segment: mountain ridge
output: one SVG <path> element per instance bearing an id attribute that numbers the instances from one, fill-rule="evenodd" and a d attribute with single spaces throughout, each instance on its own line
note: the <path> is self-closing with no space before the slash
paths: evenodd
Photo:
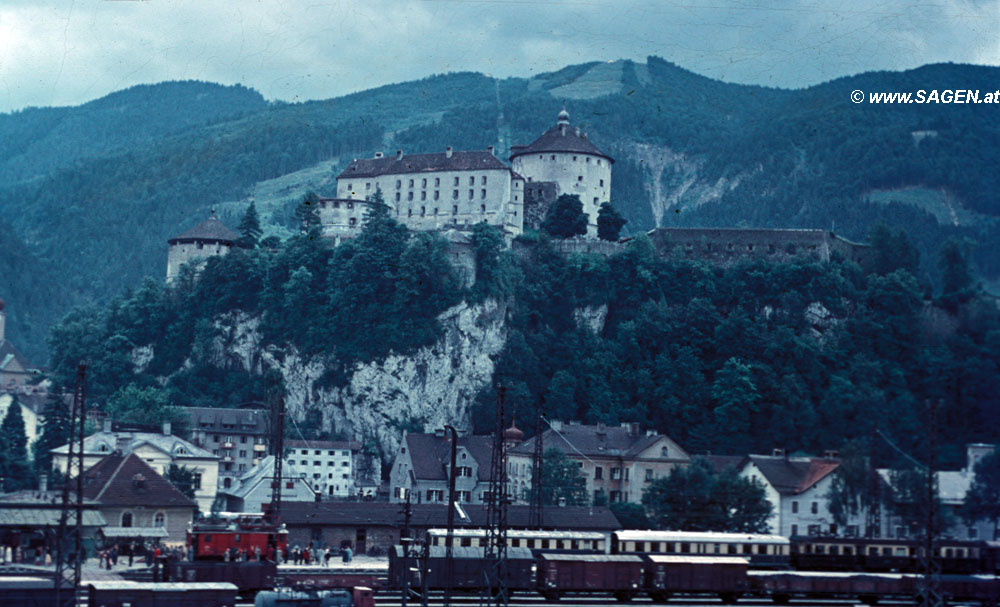
<path id="1" fill-rule="evenodd" d="M 187 81 L 135 86 L 71 108 L 38 108 L 0 116 L 0 174 L 0 211 L 10 229 L 0 231 L 0 247 L 26 251 L 16 268 L 0 259 L 0 285 L 11 315 L 7 331 L 30 357 L 45 359 L 45 329 L 75 304 L 104 302 L 148 276 L 162 276 L 167 238 L 202 219 L 210 209 L 225 202 L 225 219 L 235 228 L 240 204 L 248 204 L 262 183 L 301 173 L 262 218 L 271 233 L 288 234 L 293 227 L 294 199 L 315 186 L 321 188 L 351 159 L 391 148 L 411 153 L 496 146 L 501 153 L 537 137 L 565 105 L 595 143 L 616 158 L 611 200 L 630 221 L 625 230 L 633 233 L 659 225 L 731 225 L 834 228 L 854 240 L 864 240 L 878 218 L 910 230 L 923 251 L 924 271 L 934 280 L 936 250 L 947 237 L 968 237 L 985 244 L 998 236 L 998 215 L 1000 118 L 984 106 L 879 106 L 850 103 L 850 91 L 861 87 L 973 88 L 1000 81 L 1000 68 L 968 64 L 932 64 L 900 72 L 866 72 L 795 90 L 731 83 L 704 77 L 661 58 L 650 57 L 645 64 L 622 59 L 617 92 L 597 97 L 566 98 L 551 92 L 579 85 L 601 62 L 592 62 L 526 78 L 498 79 L 470 71 L 444 74 L 357 92 L 337 98 L 296 103 L 268 102 L 251 88 Z M 942 192 L 949 202 L 984 219 L 976 225 L 952 225 L 903 197 L 869 203 L 870 193 L 918 187 Z M 976 254 L 977 269 L 986 282 L 1000 281 L 1000 254 L 980 246 Z M 50 303 L 39 302 L 40 287 L 2 279 L 5 271 L 38 274 L 37 283 L 54 284 Z M 914 145 L 913 131 L 936 131 Z"/>

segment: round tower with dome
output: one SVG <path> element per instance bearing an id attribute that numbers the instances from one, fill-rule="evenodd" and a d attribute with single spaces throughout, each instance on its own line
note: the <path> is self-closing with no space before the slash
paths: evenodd
<path id="1" fill-rule="evenodd" d="M 166 279 L 168 283 L 172 282 L 178 275 L 182 266 L 188 263 L 198 263 L 200 268 L 208 257 L 227 254 L 235 247 L 240 235 L 233 231 L 217 218 L 213 209 L 209 218 L 183 233 L 168 240 L 168 258 Z"/>
<path id="2" fill-rule="evenodd" d="M 554 184 L 554 188 L 550 188 L 555 197 L 564 194 L 574 194 L 580 197 L 584 212 L 588 214 L 588 236 L 596 236 L 598 210 L 601 203 L 610 201 L 611 169 L 614 159 L 597 148 L 579 128 L 571 126 L 569 114 L 564 108 L 558 115 L 556 124 L 527 146 L 512 146 L 510 160 L 514 171 L 527 179 L 526 189 L 541 184 Z"/>

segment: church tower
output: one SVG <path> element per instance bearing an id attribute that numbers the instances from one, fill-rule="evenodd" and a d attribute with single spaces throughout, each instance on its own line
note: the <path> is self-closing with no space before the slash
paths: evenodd
<path id="1" fill-rule="evenodd" d="M 610 201 L 611 167 L 615 160 L 597 148 L 579 128 L 571 126 L 569 113 L 564 109 L 557 115 L 557 122 L 530 145 L 524 146 L 512 146 L 510 160 L 514 171 L 526 179 L 526 203 L 529 198 L 527 191 L 543 193 L 547 203 L 563 194 L 574 194 L 580 197 L 584 212 L 588 214 L 588 236 L 596 236 L 598 210 L 601 203 Z M 525 214 L 530 213 L 526 205 Z"/>
<path id="2" fill-rule="evenodd" d="M 178 275 L 182 266 L 187 263 L 198 263 L 200 269 L 208 257 L 227 254 L 235 245 L 240 236 L 220 221 L 213 210 L 209 218 L 183 233 L 168 240 L 168 258 L 166 279 L 167 283 L 172 282 Z"/>

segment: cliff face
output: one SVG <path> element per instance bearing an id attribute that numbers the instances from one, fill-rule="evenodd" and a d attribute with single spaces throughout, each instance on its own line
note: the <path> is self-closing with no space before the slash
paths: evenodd
<path id="1" fill-rule="evenodd" d="M 262 346 L 259 333 L 259 319 L 239 313 L 224 316 L 216 321 L 217 336 L 213 345 L 212 361 L 219 366 L 240 368 L 256 373 L 273 368 L 281 372 L 286 386 L 286 406 L 294 424 L 301 424 L 309 411 L 320 411 L 324 429 L 343 433 L 357 440 L 376 442 L 383 461 L 394 456 L 404 427 L 432 431 L 446 424 L 469 428 L 471 405 L 479 391 L 490 383 L 494 369 L 494 357 L 499 354 L 506 340 L 505 305 L 491 300 L 475 306 L 463 303 L 447 310 L 439 316 L 443 331 L 438 342 L 407 355 L 390 354 L 382 360 L 355 365 L 346 384 L 339 387 L 325 387 L 320 380 L 326 370 L 323 361 L 303 357 L 294 347 Z"/>

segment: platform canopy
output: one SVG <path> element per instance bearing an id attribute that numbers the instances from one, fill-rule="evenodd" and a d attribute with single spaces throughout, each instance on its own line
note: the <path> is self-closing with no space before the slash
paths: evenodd
<path id="1" fill-rule="evenodd" d="M 101 529 L 101 532 L 105 538 L 137 538 L 160 539 L 168 537 L 168 531 L 163 527 L 132 527 L 106 526 Z"/>
<path id="2" fill-rule="evenodd" d="M 53 508 L 40 508 L 24 507 L 22 508 L 6 508 L 0 509 L 0 527 L 54 527 L 59 525 L 61 510 Z M 82 527 L 102 527 L 106 522 L 100 512 L 93 510 L 83 510 Z"/>

